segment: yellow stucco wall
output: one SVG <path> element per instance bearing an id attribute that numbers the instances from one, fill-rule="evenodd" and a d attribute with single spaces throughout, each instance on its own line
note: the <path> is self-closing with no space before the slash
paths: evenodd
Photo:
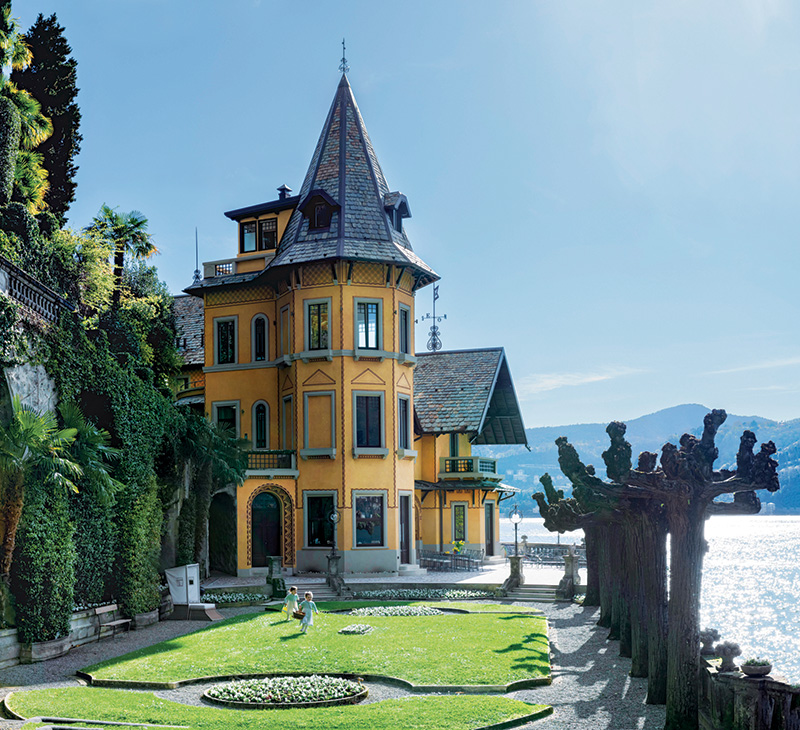
<path id="1" fill-rule="evenodd" d="M 398 360 L 398 305 L 408 306 L 413 323 L 413 294 L 386 284 L 387 269 L 380 265 L 356 265 L 352 272 L 342 263 L 337 268 L 338 283 L 334 283 L 331 266 L 309 266 L 293 273 L 286 285 L 243 287 L 206 296 L 205 322 L 206 354 L 206 413 L 213 419 L 216 404 L 235 404 L 238 409 L 238 428 L 240 436 L 253 440 L 253 406 L 263 400 L 269 407 L 269 449 L 281 449 L 285 437 L 295 443 L 298 478 L 275 480 L 289 496 L 294 514 L 294 550 L 303 550 L 303 491 L 318 489 L 335 491 L 337 507 L 342 513 L 337 540 L 342 551 L 353 549 L 353 493 L 360 490 L 386 496 L 384 549 L 397 550 L 399 542 L 398 491 L 413 492 L 415 460 L 398 456 L 397 396 L 407 396 L 413 404 L 413 367 Z M 354 393 L 383 394 L 384 456 L 353 457 Z M 355 302 L 360 298 L 380 302 L 381 341 L 377 352 L 361 350 L 355 358 Z M 330 351 L 308 351 L 304 301 L 321 300 L 328 301 Z M 238 541 L 239 569 L 248 569 L 248 506 L 250 497 L 270 479 L 249 479 L 238 491 Z M 236 363 L 221 366 L 215 363 L 215 320 L 235 317 Z M 268 321 L 266 362 L 252 362 L 251 334 L 253 317 L 264 314 Z M 306 423 L 306 395 L 313 400 L 317 393 L 332 396 L 334 416 Z M 288 339 L 291 353 L 304 359 L 283 358 L 280 354 L 280 311 L 286 307 L 290 310 Z M 332 442 L 335 454 L 302 456 L 302 450 Z M 282 416 L 285 398 L 291 411 L 291 434 L 285 431 Z M 395 284 L 399 272 L 391 268 L 389 280 Z M 291 556 L 284 555 L 284 563 L 292 564 Z M 413 326 L 410 333 L 413 353 Z"/>

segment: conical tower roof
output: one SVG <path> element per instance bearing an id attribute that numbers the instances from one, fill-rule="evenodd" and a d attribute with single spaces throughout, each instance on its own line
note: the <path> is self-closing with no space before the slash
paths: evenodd
<path id="1" fill-rule="evenodd" d="M 402 226 L 402 219 L 411 215 L 405 195 L 390 190 L 376 156 L 347 78 L 343 75 L 338 87 L 299 194 L 300 201 L 291 218 L 270 268 L 314 261 L 339 259 L 369 261 L 412 267 L 418 271 L 418 287 L 440 278 L 415 254 Z M 312 228 L 310 209 L 314 201 L 324 201 L 330 210 L 330 225 L 323 228 Z"/>

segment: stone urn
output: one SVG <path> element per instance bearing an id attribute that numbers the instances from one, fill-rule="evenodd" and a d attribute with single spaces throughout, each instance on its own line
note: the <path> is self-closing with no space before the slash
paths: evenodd
<path id="1" fill-rule="evenodd" d="M 740 667 L 740 671 L 746 675 L 752 677 L 764 677 L 770 674 L 772 667 L 771 663 L 767 662 L 757 664 L 753 663 L 743 663 Z"/>
<path id="2" fill-rule="evenodd" d="M 702 645 L 700 651 L 701 655 L 708 656 L 714 656 L 714 642 L 719 641 L 720 635 L 718 631 L 714 629 L 707 628 L 704 630 L 699 632 L 699 637 Z"/>
<path id="3" fill-rule="evenodd" d="M 735 672 L 738 668 L 732 659 L 741 655 L 741 651 L 739 645 L 730 641 L 716 645 L 714 652 L 716 656 L 720 657 L 722 661 L 718 669 L 719 672 Z"/>

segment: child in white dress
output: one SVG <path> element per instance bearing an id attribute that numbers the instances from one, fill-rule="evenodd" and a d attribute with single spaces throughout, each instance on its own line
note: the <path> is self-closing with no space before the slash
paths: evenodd
<path id="1" fill-rule="evenodd" d="M 300 610 L 304 612 L 305 615 L 301 622 L 301 633 L 306 633 L 309 626 L 314 626 L 314 620 L 313 615 L 318 612 L 316 605 L 313 601 L 313 592 L 305 592 L 305 600 L 300 605 Z"/>
<path id="2" fill-rule="evenodd" d="M 284 610 L 286 613 L 286 621 L 290 620 L 294 611 L 298 610 L 299 598 L 297 591 L 298 590 L 296 586 L 291 586 L 289 592 L 286 596 L 284 602 Z"/>

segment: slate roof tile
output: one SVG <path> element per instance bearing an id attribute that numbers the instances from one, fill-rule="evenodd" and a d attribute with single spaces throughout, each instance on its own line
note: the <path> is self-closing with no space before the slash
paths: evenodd
<path id="1" fill-rule="evenodd" d="M 184 360 L 185 365 L 204 365 L 204 344 L 203 340 L 204 324 L 204 303 L 202 298 L 184 295 L 178 295 L 173 298 L 173 302 L 178 342 L 178 349 Z"/>

